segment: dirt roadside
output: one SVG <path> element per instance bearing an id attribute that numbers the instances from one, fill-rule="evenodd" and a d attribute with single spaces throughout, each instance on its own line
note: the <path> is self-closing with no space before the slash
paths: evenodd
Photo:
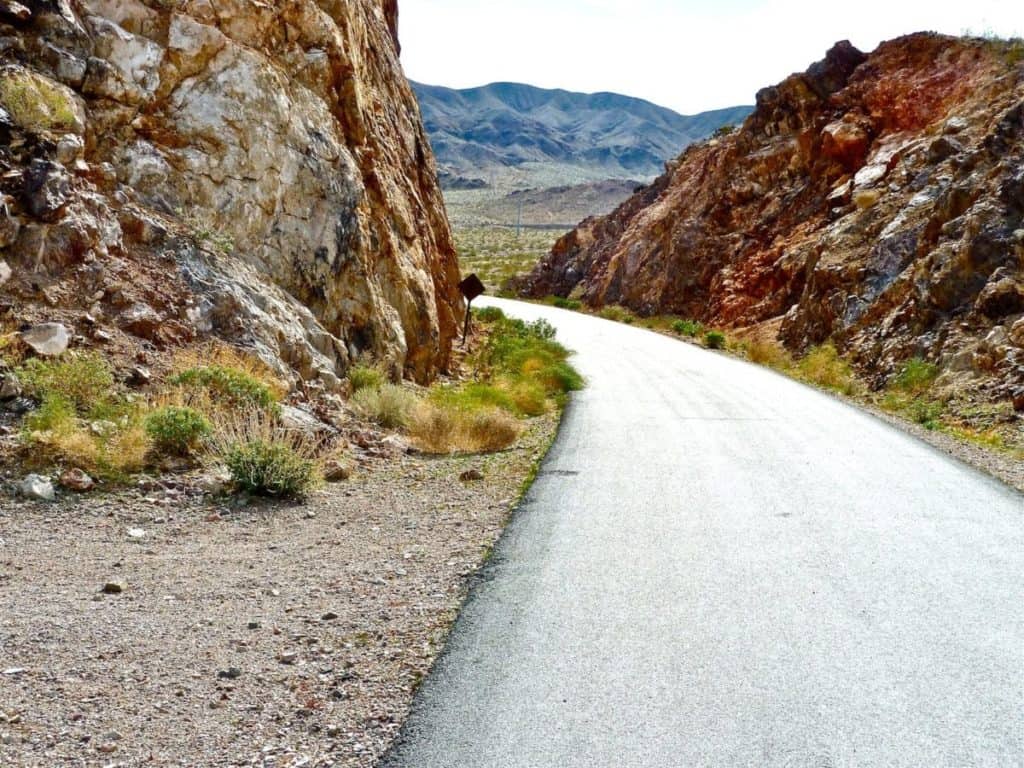
<path id="1" fill-rule="evenodd" d="M 429 670 L 464 597 L 467 582 L 486 559 L 518 497 L 520 486 L 549 446 L 558 426 L 555 414 L 532 420 L 529 432 L 514 449 L 490 456 L 432 458 L 409 454 L 368 461 L 352 480 L 325 488 L 303 505 L 207 500 L 192 484 L 165 479 L 108 495 L 64 496 L 54 504 L 38 504 L 0 493 L 0 766 L 43 768 L 62 766 L 372 766 L 398 731 L 418 683 Z M 483 480 L 459 480 L 468 470 L 479 470 Z"/>

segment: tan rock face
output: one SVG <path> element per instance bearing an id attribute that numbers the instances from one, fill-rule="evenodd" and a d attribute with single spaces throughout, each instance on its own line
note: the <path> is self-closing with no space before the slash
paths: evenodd
<path id="1" fill-rule="evenodd" d="M 831 338 L 880 383 L 908 357 L 920 354 L 951 370 L 984 346 L 981 364 L 970 370 L 980 392 L 1002 398 L 1024 383 L 1024 352 L 1005 335 L 985 343 L 994 327 L 1016 328 L 1024 312 L 1024 69 L 1019 50 L 1007 44 L 923 34 L 888 42 L 868 56 L 842 43 L 809 70 L 759 94 L 757 110 L 735 134 L 689 148 L 661 179 L 638 193 L 610 216 L 587 221 L 561 241 L 522 286 L 527 295 L 579 294 L 590 304 L 622 303 L 643 314 L 671 312 L 727 327 L 750 326 L 781 319 L 781 339 L 796 352 Z"/>
<path id="2" fill-rule="evenodd" d="M 12 148 L 0 158 L 10 200 L 1 232 L 16 232 L 4 254 L 14 273 L 13 286 L 57 282 L 67 295 L 72 272 L 86 270 L 98 289 L 131 276 L 118 301 L 151 305 L 164 322 L 180 324 L 180 336 L 215 332 L 298 370 L 303 378 L 337 377 L 354 356 L 370 355 L 424 382 L 444 367 L 463 311 L 454 250 L 418 108 L 397 58 L 397 3 L 380 0 L 296 0 L 286 3 L 132 0 L 83 0 L 75 2 L 22 2 L 32 13 L 27 19 L 0 12 L 0 114 Z M 155 259 L 163 259 L 164 286 L 147 283 Z M 17 100 L 28 88 L 42 107 L 33 111 Z M 116 306 L 100 306 L 108 316 L 121 310 Z"/>

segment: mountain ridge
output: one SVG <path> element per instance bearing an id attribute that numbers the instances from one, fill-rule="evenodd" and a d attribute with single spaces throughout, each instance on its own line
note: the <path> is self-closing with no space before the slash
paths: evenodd
<path id="1" fill-rule="evenodd" d="M 563 166 L 578 169 L 585 179 L 614 178 L 651 178 L 662 172 L 666 160 L 674 157 L 689 144 L 704 139 L 722 126 L 743 121 L 753 108 L 749 106 L 730 107 L 685 116 L 643 99 L 606 91 L 588 94 L 561 89 L 546 89 L 522 83 L 504 81 L 463 89 L 412 82 L 443 176 L 454 184 L 482 177 L 486 179 L 510 169 L 534 164 Z"/>

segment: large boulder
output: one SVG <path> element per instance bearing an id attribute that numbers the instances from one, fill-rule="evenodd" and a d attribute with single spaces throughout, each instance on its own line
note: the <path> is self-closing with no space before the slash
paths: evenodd
<path id="1" fill-rule="evenodd" d="M 18 42 L 0 50 L 0 113 L 16 115 L 4 129 L 20 135 L 7 162 L 21 174 L 22 187 L 0 221 L 0 235 L 13 241 L 4 258 L 16 269 L 27 266 L 38 284 L 64 281 L 64 295 L 100 296 L 128 332 L 166 345 L 210 332 L 251 348 L 276 367 L 336 383 L 353 357 L 366 355 L 424 382 L 445 368 L 463 311 L 456 258 L 431 155 L 416 102 L 398 61 L 396 1 L 364 0 L 345 2 L 234 3 L 85 0 L 74 3 L 22 0 L 28 14 L 0 14 L 0 39 Z M 14 109 L 14 80 L 19 94 L 30 93 L 29 108 Z M 242 308 L 235 321 L 225 316 L 233 305 Z"/>

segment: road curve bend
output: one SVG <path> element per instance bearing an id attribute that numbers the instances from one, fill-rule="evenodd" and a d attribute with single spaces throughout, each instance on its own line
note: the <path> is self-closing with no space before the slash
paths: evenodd
<path id="1" fill-rule="evenodd" d="M 460 616 L 442 656 L 417 695 L 411 716 L 384 764 L 387 768 L 680 768 L 693 766 L 978 768 L 1024 766 L 1024 496 L 860 411 L 762 368 L 625 325 L 546 307 L 490 299 L 510 315 L 552 321 L 589 385 L 572 400 L 555 445 Z"/>

